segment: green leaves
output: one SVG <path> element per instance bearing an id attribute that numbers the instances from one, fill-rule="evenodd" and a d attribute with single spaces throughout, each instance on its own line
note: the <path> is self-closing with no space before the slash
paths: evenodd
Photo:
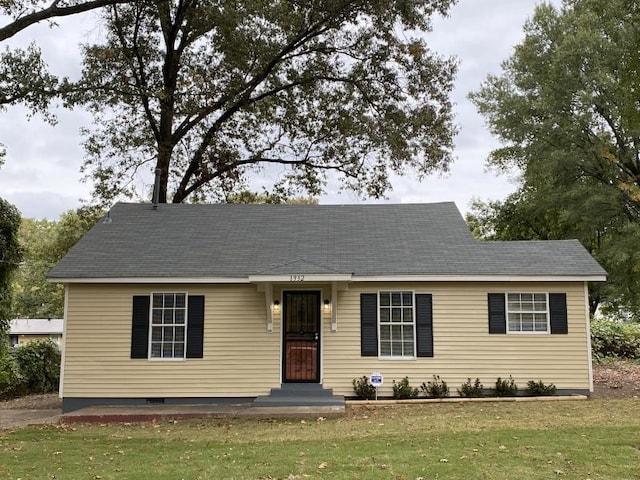
<path id="1" fill-rule="evenodd" d="M 640 90 L 639 59 L 636 48 L 640 43 L 640 6 L 627 0 L 566 0 L 560 10 L 545 3 L 536 8 L 533 18 L 525 26 L 525 39 L 515 49 L 513 56 L 504 62 L 502 75 L 488 77 L 480 90 L 469 95 L 493 131 L 503 143 L 502 147 L 492 152 L 488 164 L 502 172 L 519 171 L 520 189 L 501 203 L 477 204 L 471 220 L 476 233 L 485 238 L 510 240 L 578 238 L 610 274 L 607 284 L 591 285 L 591 309 L 593 313 L 602 300 L 606 305 L 636 309 L 640 308 L 640 298 L 635 293 L 640 285 L 640 258 L 635 254 L 640 226 L 640 111 L 637 106 Z"/>
<path id="2" fill-rule="evenodd" d="M 514 55 L 503 64 L 503 74 L 498 77 L 489 77 L 478 92 L 471 94 L 471 98 L 488 121 L 492 130 L 505 144 L 505 148 L 492 153 L 490 163 L 499 168 L 523 167 L 526 176 L 531 166 L 552 156 L 557 163 L 570 162 L 580 176 L 592 178 L 616 191 L 611 195 L 621 195 L 631 215 L 640 219 L 640 155 L 640 115 L 637 104 L 640 82 L 637 46 L 640 42 L 640 31 L 637 27 L 640 16 L 640 8 L 636 3 L 627 1 L 579 0 L 565 3 L 560 11 L 549 5 L 539 5 L 533 18 L 525 26 L 526 38 L 516 49 Z"/>
<path id="3" fill-rule="evenodd" d="M 160 4 L 146 2 L 114 7 L 104 19 L 108 34 L 104 43 L 85 48 L 81 93 L 69 100 L 87 106 L 97 117 L 93 128 L 85 130 L 86 174 L 95 179 L 97 197 L 107 203 L 119 195 L 140 196 L 132 181 L 140 172 L 160 168 L 163 172 L 160 201 L 219 200 L 245 189 L 249 177 L 258 171 L 275 179 L 271 187 L 288 195 L 319 194 L 330 175 L 337 176 L 344 187 L 379 198 L 390 188 L 388 174 L 413 172 L 418 176 L 446 169 L 451 159 L 453 124 L 449 98 L 456 63 L 431 53 L 415 29 L 430 29 L 430 14 L 447 11 L 450 0 L 424 0 L 413 2 L 282 1 L 254 2 L 164 2 Z"/>

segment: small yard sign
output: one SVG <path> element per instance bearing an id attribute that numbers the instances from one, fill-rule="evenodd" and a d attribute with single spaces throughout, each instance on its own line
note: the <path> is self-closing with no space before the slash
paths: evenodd
<path id="1" fill-rule="evenodd" d="M 383 376 L 380 372 L 375 372 L 370 375 L 369 380 L 370 384 L 375 387 L 377 388 L 383 385 Z"/>

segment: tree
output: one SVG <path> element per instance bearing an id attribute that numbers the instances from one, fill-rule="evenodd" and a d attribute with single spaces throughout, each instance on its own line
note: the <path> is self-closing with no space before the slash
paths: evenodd
<path id="1" fill-rule="evenodd" d="M 75 95 L 69 100 L 87 106 L 96 118 L 93 128 L 86 130 L 84 173 L 95 180 L 95 195 L 107 204 L 120 195 L 134 196 L 137 172 L 161 169 L 159 201 L 220 200 L 247 188 L 246 177 L 260 170 L 278 178 L 273 189 L 286 195 L 319 194 L 330 171 L 339 176 L 344 187 L 379 198 L 390 188 L 389 172 L 415 171 L 418 177 L 449 166 L 454 128 L 449 97 L 456 63 L 430 53 L 419 31 L 429 31 L 431 15 L 445 14 L 453 0 L 358 0 L 320 0 L 228 1 L 174 0 L 160 3 L 145 1 L 111 7 L 105 14 L 106 43 L 85 47 L 83 77 L 77 89 L 88 93 Z"/>
<path id="2" fill-rule="evenodd" d="M 8 331 L 9 322 L 13 317 L 11 307 L 11 283 L 12 277 L 21 260 L 21 252 L 18 240 L 18 231 L 20 223 L 20 215 L 17 209 L 12 205 L 6 201 L 0 198 L 0 357 L 2 356 L 6 335 Z"/>
<path id="3" fill-rule="evenodd" d="M 629 219 L 620 201 L 616 202 L 605 187 L 591 179 L 591 184 L 579 182 L 560 184 L 552 179 L 553 162 L 548 162 L 550 175 L 534 180 L 529 177 L 527 182 L 502 202 L 474 202 L 467 221 L 475 237 L 481 240 L 541 240 L 578 239 L 608 272 L 607 282 L 589 284 L 590 312 L 594 314 L 599 305 L 606 310 L 625 310 L 640 320 L 640 251 L 636 248 L 640 241 L 640 224 Z"/>
<path id="4" fill-rule="evenodd" d="M 617 197 L 621 196 L 627 215 L 635 221 L 640 221 L 640 110 L 637 105 L 640 88 L 640 57 L 637 52 L 640 41 L 640 4 L 632 0 L 565 0 L 561 9 L 545 4 L 538 6 L 533 17 L 525 26 L 525 40 L 516 48 L 512 57 L 502 64 L 502 75 L 488 77 L 479 91 L 470 96 L 504 146 L 492 152 L 489 164 L 503 171 L 516 167 L 526 172 L 547 159 L 576 173 L 576 179 L 593 179 Z"/>
<path id="5" fill-rule="evenodd" d="M 101 217 L 103 212 L 94 208 L 86 207 L 65 212 L 58 221 L 23 219 L 19 232 L 19 239 L 24 251 L 24 260 L 17 272 L 13 283 L 15 316 L 22 318 L 62 318 L 64 311 L 64 287 L 60 284 L 50 283 L 47 279 L 47 273 L 96 222 Z"/>
<path id="6" fill-rule="evenodd" d="M 55 118 L 47 110 L 50 100 L 62 92 L 68 91 L 70 86 L 66 79 L 60 80 L 48 73 L 45 63 L 42 58 L 40 49 L 34 42 L 25 48 L 7 49 L 0 53 L 0 112 L 5 105 L 24 104 L 34 112 L 41 113 L 47 121 L 54 122 Z M 75 0 L 0 0 L 0 16 L 3 22 L 0 26 L 0 42 L 4 42 L 20 32 L 40 22 L 83 13 L 110 5 L 130 2 L 135 0 L 91 0 L 87 1 Z M 4 146 L 0 143 L 0 166 L 6 154 Z"/>
<path id="7" fill-rule="evenodd" d="M 512 240 L 578 238 L 608 272 L 608 283 L 590 285 L 590 301 L 592 313 L 602 301 L 604 307 L 630 309 L 640 314 L 640 255 L 636 252 L 640 236 L 640 111 L 637 107 L 640 84 L 638 46 L 640 42 L 640 5 L 630 0 L 565 0 L 561 9 L 545 4 L 538 6 L 533 17 L 525 26 L 525 40 L 515 48 L 513 56 L 504 63 L 501 76 L 489 76 L 478 92 L 469 95 L 503 145 L 491 153 L 488 164 L 501 172 L 519 172 L 520 188 L 503 202 L 476 204 L 474 213 L 469 219 L 475 233 L 487 238 Z"/>

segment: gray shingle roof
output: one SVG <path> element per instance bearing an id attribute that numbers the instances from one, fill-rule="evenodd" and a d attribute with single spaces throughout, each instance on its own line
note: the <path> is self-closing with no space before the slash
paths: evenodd
<path id="1" fill-rule="evenodd" d="M 148 204 L 130 204 L 118 203 L 110 211 L 110 223 L 100 222 L 49 272 L 50 279 L 136 278 L 245 278 L 251 275 L 321 274 L 326 275 L 389 276 L 438 275 L 602 276 L 606 273 L 577 241 L 527 242 L 475 242 L 454 203 L 416 204 L 319 205 L 245 205 L 223 204 L 208 205 L 162 204 L 155 210 Z"/>

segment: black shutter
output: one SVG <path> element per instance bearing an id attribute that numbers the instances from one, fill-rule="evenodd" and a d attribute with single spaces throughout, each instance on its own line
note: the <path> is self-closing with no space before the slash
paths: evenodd
<path id="1" fill-rule="evenodd" d="M 488 293 L 488 306 L 489 328 L 489 334 L 506 334 L 506 322 L 505 299 L 505 293 Z"/>
<path id="2" fill-rule="evenodd" d="M 150 296 L 133 296 L 132 319 L 131 352 L 131 359 L 144 359 L 148 358 L 149 328 Z"/>
<path id="3" fill-rule="evenodd" d="M 567 334 L 568 332 L 567 314 L 566 293 L 549 293 L 550 324 L 551 334 Z"/>
<path id="4" fill-rule="evenodd" d="M 378 356 L 378 332 L 377 319 L 378 317 L 377 294 L 362 293 L 360 297 L 361 317 L 361 356 Z"/>
<path id="5" fill-rule="evenodd" d="M 187 318 L 187 358 L 202 358 L 203 354 L 204 328 L 204 295 L 189 295 L 187 310 L 187 314 L 189 318 Z"/>
<path id="6" fill-rule="evenodd" d="M 432 310 L 432 296 L 429 294 L 416 294 L 416 325 L 417 347 L 417 357 L 434 357 L 433 346 L 433 333 Z"/>

